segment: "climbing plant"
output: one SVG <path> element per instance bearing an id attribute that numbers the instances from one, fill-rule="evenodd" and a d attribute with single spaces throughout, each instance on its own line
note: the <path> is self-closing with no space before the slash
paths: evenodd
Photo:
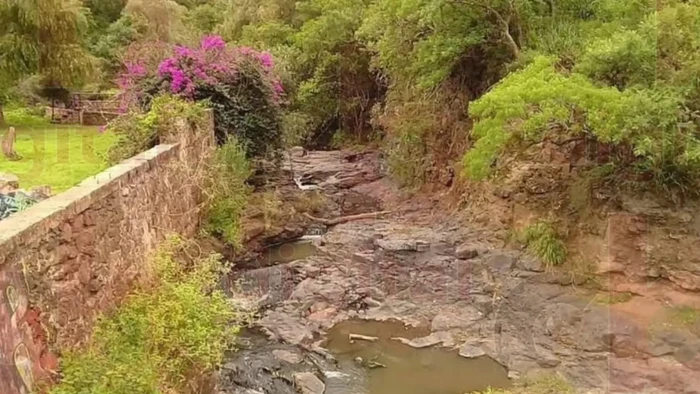
<path id="1" fill-rule="evenodd" d="M 281 83 L 274 73 L 274 59 L 270 53 L 257 51 L 248 47 L 229 47 L 220 36 L 206 36 L 197 47 L 174 46 L 168 55 L 157 62 L 145 61 L 143 57 L 138 57 L 127 64 L 127 71 L 119 80 L 126 102 L 124 106 L 148 109 L 156 96 L 169 93 L 187 101 L 205 103 L 213 109 L 215 118 L 215 130 L 219 144 L 224 144 L 232 134 L 243 144 L 249 157 L 276 157 L 282 142 L 280 107 L 283 91 Z"/>

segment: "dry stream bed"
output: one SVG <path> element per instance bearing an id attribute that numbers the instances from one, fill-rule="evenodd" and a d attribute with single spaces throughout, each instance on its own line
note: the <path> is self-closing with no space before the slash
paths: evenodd
<path id="1" fill-rule="evenodd" d="M 294 175 L 316 185 L 336 206 L 335 217 L 389 209 L 390 214 L 333 224 L 325 234 L 289 244 L 283 242 L 265 251 L 257 264 L 248 264 L 234 273 L 231 279 L 245 295 L 257 301 L 260 317 L 240 338 L 238 350 L 230 354 L 218 375 L 217 394 L 350 393 L 385 394 L 458 394 L 485 390 L 489 387 L 507 389 L 527 379 L 546 374 L 561 377 L 580 393 L 700 393 L 700 338 L 687 328 L 643 323 L 622 308 L 602 303 L 599 292 L 580 286 L 564 275 L 545 271 L 541 263 L 521 251 L 495 248 L 476 230 L 463 225 L 456 217 L 431 211 L 429 205 L 396 206 L 392 189 L 380 174 L 377 154 L 348 154 L 341 152 L 313 152 L 292 155 Z"/>

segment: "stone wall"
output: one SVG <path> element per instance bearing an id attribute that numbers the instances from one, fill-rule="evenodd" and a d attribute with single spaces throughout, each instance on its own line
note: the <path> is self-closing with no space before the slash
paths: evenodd
<path id="1" fill-rule="evenodd" d="M 198 227 L 201 192 L 188 176 L 193 168 L 199 168 L 213 152 L 213 122 L 209 121 L 206 131 L 194 130 L 183 123 L 167 138 L 167 142 L 111 168 L 71 189 L 0 222 L 0 394 L 22 394 L 31 392 L 42 380 L 53 377 L 58 367 L 56 350 L 80 346 L 88 339 L 96 316 L 115 307 L 141 277 L 148 274 L 148 258 L 161 240 L 171 233 L 193 235 Z"/>

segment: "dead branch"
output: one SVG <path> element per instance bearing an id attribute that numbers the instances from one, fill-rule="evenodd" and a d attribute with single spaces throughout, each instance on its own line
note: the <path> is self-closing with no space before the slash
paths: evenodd
<path id="1" fill-rule="evenodd" d="M 366 219 L 375 218 L 391 213 L 391 211 L 377 211 L 379 212 L 366 213 L 354 215 L 344 216 L 333 219 L 318 218 L 306 213 L 303 214 L 311 220 L 319 222 L 328 226 L 332 226 L 352 221 Z"/>

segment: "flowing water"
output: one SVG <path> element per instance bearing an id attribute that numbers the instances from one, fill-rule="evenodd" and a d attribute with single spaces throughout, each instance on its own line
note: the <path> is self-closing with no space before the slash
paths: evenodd
<path id="1" fill-rule="evenodd" d="M 328 332 L 325 346 L 338 358 L 339 362 L 349 368 L 351 363 L 357 366 L 360 362 L 367 371 L 365 387 L 367 394 L 461 394 L 493 388 L 506 388 L 510 386 L 506 370 L 499 364 L 487 356 L 469 360 L 461 357 L 456 350 L 436 347 L 416 349 L 390 338 L 399 337 L 410 339 L 427 335 L 428 331 L 424 329 L 406 328 L 401 322 L 393 321 L 386 322 L 354 320 L 337 324 Z M 349 340 L 350 333 L 378 337 L 378 341 Z"/>

